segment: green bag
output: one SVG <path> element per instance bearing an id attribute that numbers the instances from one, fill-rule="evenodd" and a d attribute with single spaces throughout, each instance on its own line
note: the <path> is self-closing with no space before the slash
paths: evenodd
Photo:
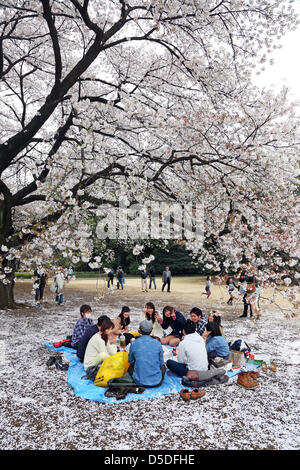
<path id="1" fill-rule="evenodd" d="M 132 393 L 139 394 L 144 392 L 146 389 L 136 384 L 130 375 L 130 374 L 126 373 L 123 377 L 110 379 L 107 383 L 108 387 L 104 394 L 107 397 L 113 397 L 117 399 L 117 400 L 124 399 L 128 393 Z"/>

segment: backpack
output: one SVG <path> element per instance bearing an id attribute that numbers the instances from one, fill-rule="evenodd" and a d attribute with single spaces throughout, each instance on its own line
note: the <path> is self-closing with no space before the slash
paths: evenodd
<path id="1" fill-rule="evenodd" d="M 246 352 L 250 352 L 251 350 L 250 346 L 242 339 L 238 339 L 234 341 L 229 343 L 228 343 L 230 350 L 244 352 L 244 355 Z"/>
<path id="2" fill-rule="evenodd" d="M 86 373 L 85 375 L 81 377 L 87 380 L 91 380 L 93 383 L 96 377 L 101 364 L 97 364 L 97 365 L 87 368 Z"/>
<path id="3" fill-rule="evenodd" d="M 123 377 L 110 379 L 107 383 L 108 387 L 104 394 L 107 397 L 113 397 L 118 400 L 126 398 L 127 393 L 131 393 L 140 394 L 144 392 L 146 388 L 137 385 L 129 374 L 125 374 Z"/>

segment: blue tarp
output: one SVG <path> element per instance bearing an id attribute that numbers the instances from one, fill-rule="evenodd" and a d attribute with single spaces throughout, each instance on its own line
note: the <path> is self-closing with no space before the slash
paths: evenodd
<path id="1" fill-rule="evenodd" d="M 74 349 L 66 347 L 55 348 L 52 344 L 44 342 L 44 345 L 50 350 L 63 352 L 70 365 L 68 371 L 68 384 L 73 388 L 75 395 L 89 400 L 111 404 L 118 402 L 126 402 L 130 401 L 157 398 L 164 395 L 175 394 L 179 393 L 183 387 L 181 383 L 181 377 L 177 376 L 167 369 L 163 383 L 161 386 L 153 388 L 148 388 L 141 394 L 128 393 L 123 400 L 117 400 L 116 398 L 106 397 L 104 394 L 107 388 L 97 386 L 91 381 L 84 378 L 85 372 L 83 365 L 79 360 Z M 257 365 L 251 364 L 247 364 L 247 368 L 250 370 L 256 369 Z M 228 372 L 229 377 L 236 375 L 239 371 Z"/>

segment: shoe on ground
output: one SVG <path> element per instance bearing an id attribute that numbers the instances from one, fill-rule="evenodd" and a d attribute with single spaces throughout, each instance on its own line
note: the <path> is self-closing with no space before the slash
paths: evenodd
<path id="1" fill-rule="evenodd" d="M 252 379 L 253 378 L 255 381 L 259 376 L 260 378 L 260 373 L 257 371 L 250 371 L 250 375 Z"/>
<path id="2" fill-rule="evenodd" d="M 271 361 L 270 363 L 270 367 L 271 371 L 275 372 L 277 371 L 277 367 L 275 363 L 273 362 L 275 361 Z"/>
<path id="3" fill-rule="evenodd" d="M 55 365 L 58 370 L 68 370 L 69 366 L 68 364 L 63 364 L 61 356 L 57 356 L 55 359 Z"/>
<path id="4" fill-rule="evenodd" d="M 50 357 L 46 363 L 47 367 L 51 368 L 51 366 L 54 366 L 56 358 L 56 356 L 50 356 Z"/>
<path id="5" fill-rule="evenodd" d="M 185 401 L 189 401 L 190 399 L 190 391 L 187 389 L 182 389 L 180 392 L 180 397 Z"/>
<path id="6" fill-rule="evenodd" d="M 251 377 L 250 372 L 241 372 L 238 377 L 237 384 L 240 386 L 245 388 L 249 390 L 253 389 L 259 386 L 259 382 L 258 382 Z"/>
<path id="7" fill-rule="evenodd" d="M 196 388 L 194 388 L 190 393 L 190 399 L 193 400 L 198 399 L 204 396 L 206 392 L 205 391 L 204 389 Z"/>

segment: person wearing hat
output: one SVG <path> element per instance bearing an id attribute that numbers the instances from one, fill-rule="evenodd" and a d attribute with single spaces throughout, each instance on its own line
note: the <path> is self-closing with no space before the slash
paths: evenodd
<path id="1" fill-rule="evenodd" d="M 161 343 L 156 339 L 152 338 L 150 335 L 154 326 L 151 321 L 145 319 L 139 323 L 139 333 L 142 335 L 134 340 L 131 344 L 129 352 L 129 359 L 130 367 L 129 372 L 136 384 L 145 387 L 155 387 L 160 386 L 163 381 L 166 368 L 164 364 L 163 351 Z"/>

